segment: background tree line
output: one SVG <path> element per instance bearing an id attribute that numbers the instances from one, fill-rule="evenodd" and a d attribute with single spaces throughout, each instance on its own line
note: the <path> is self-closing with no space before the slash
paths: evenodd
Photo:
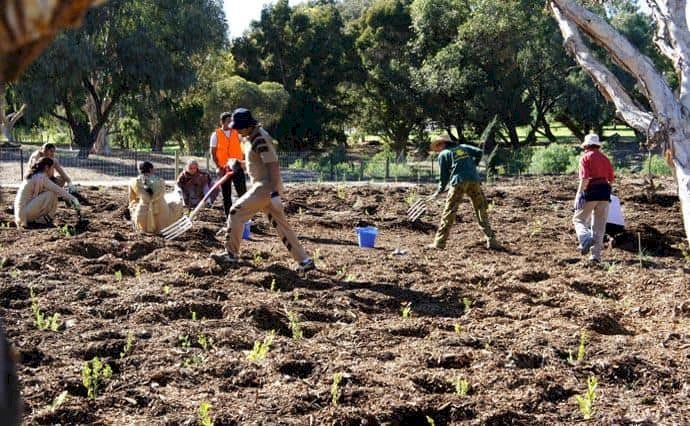
<path id="1" fill-rule="evenodd" d="M 350 135 L 378 135 L 394 153 L 426 149 L 430 131 L 451 130 L 460 140 L 475 139 L 496 116 L 497 126 L 485 149 L 491 150 L 497 144 L 513 149 L 536 143 L 538 136 L 556 142 L 551 126 L 559 122 L 579 138 L 591 129 L 598 131 L 615 120 L 613 108 L 603 100 L 587 75 L 565 54 L 560 33 L 543 0 L 317 0 L 291 7 L 286 0 L 269 5 L 241 37 L 229 41 L 221 2 L 214 0 L 112 0 L 89 12 L 82 27 L 62 34 L 16 84 L 6 85 L 3 108 L 9 113 L 27 105 L 17 126 L 35 128 L 63 126 L 84 156 L 111 146 L 160 150 L 171 140 L 187 151 L 203 150 L 221 112 L 242 105 L 253 109 L 279 141 L 282 150 L 341 149 Z M 653 43 L 654 29 L 650 18 L 639 11 L 633 0 L 616 0 L 595 4 L 606 18 L 673 78 L 672 66 L 657 53 Z M 646 102 L 625 74 L 609 64 L 641 104 Z M 529 128 L 521 137 L 517 128 Z M 604 62 L 607 57 L 594 48 Z"/>

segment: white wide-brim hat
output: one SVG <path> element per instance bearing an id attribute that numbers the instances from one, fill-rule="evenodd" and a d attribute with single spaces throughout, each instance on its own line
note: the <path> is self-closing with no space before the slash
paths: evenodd
<path id="1" fill-rule="evenodd" d="M 601 143 L 598 135 L 594 133 L 589 133 L 591 134 L 586 135 L 584 141 L 581 145 L 582 149 L 583 148 L 590 146 L 601 146 Z"/>

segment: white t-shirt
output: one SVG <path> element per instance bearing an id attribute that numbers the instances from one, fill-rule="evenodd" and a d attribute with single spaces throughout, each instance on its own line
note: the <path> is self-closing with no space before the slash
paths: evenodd
<path id="1" fill-rule="evenodd" d="M 611 201 L 609 207 L 607 222 L 613 224 L 623 226 L 625 225 L 624 220 L 623 212 L 621 207 L 620 200 L 617 196 L 611 195 L 610 197 Z"/>
<path id="2" fill-rule="evenodd" d="M 217 146 L 217 136 L 215 131 L 214 131 L 211 136 L 210 139 L 210 148 L 213 148 Z M 224 134 L 229 138 L 231 134 L 231 130 L 223 130 Z"/>

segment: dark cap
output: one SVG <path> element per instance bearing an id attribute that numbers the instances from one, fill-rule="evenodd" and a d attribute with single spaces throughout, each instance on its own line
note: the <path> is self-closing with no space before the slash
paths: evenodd
<path id="1" fill-rule="evenodd" d="M 257 120 L 255 120 L 248 109 L 244 108 L 238 108 L 233 111 L 232 116 L 232 120 L 231 129 L 243 129 L 248 128 L 254 126 L 258 124 Z"/>

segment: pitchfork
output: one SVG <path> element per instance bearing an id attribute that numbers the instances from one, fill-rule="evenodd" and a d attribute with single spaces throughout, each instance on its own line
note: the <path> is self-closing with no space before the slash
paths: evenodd
<path id="1" fill-rule="evenodd" d="M 167 227 L 162 229 L 161 233 L 165 239 L 171 240 L 180 236 L 190 229 L 191 229 L 193 225 L 192 221 L 197 214 L 203 207 L 206 200 L 211 194 L 216 189 L 232 175 L 232 171 L 229 171 L 211 187 L 193 211 L 189 215 L 185 215 L 180 219 Z"/>

